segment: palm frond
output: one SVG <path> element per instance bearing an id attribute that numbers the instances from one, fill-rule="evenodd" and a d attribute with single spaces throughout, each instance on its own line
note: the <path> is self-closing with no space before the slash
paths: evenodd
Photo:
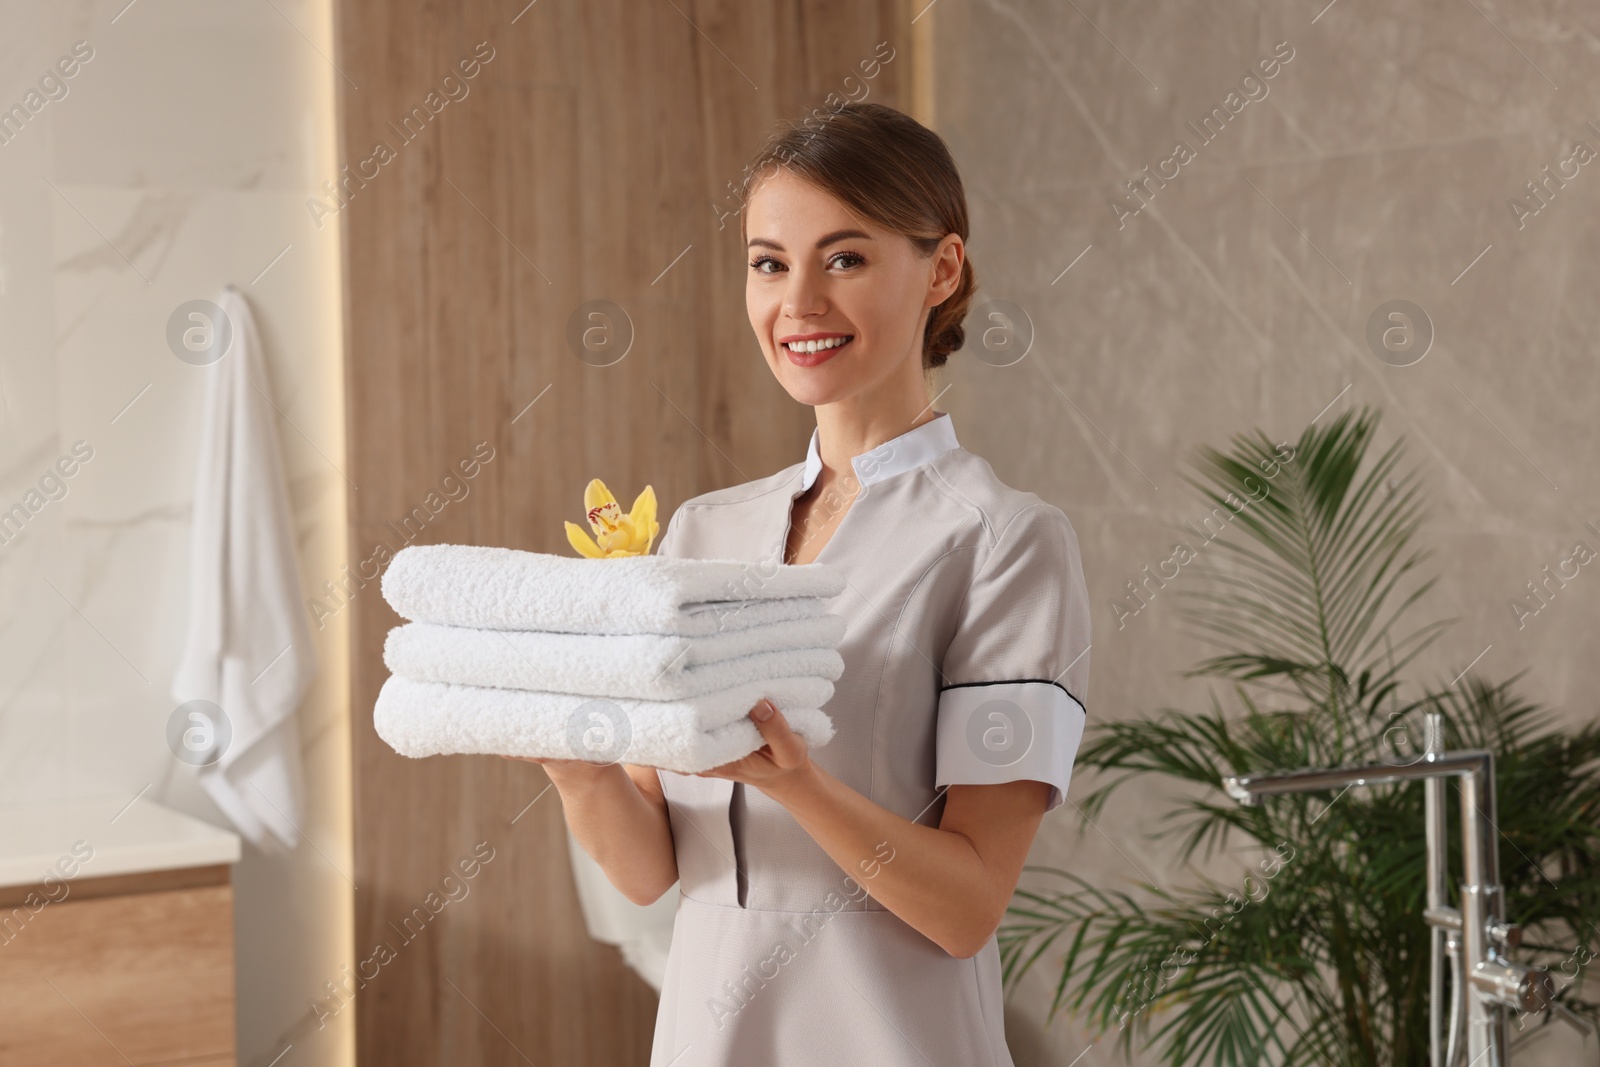
<path id="1" fill-rule="evenodd" d="M 1049 1013 L 1075 1013 L 1130 1052 L 1136 1043 L 1155 1047 L 1163 1064 L 1419 1066 L 1425 1062 L 1429 935 L 1420 918 L 1424 884 L 1422 790 L 1414 784 L 1369 787 L 1332 796 L 1286 795 L 1247 809 L 1219 794 L 1222 775 L 1415 757 L 1423 713 L 1440 712 L 1450 748 L 1483 748 L 1495 753 L 1502 875 L 1509 916 L 1525 926 L 1527 961 L 1570 966 L 1600 934 L 1600 723 L 1562 733 L 1549 714 L 1514 694 L 1516 677 L 1494 686 L 1472 675 L 1427 687 L 1406 680 L 1405 669 L 1452 620 L 1406 628 L 1408 615 L 1435 583 L 1417 572 L 1430 553 L 1411 546 L 1424 512 L 1418 475 L 1401 469 L 1402 442 L 1369 459 L 1378 417 L 1361 408 L 1304 431 L 1291 450 L 1258 431 L 1235 437 L 1229 452 L 1199 449 L 1198 479 L 1185 478 L 1211 507 L 1183 564 L 1182 615 L 1198 637 L 1221 650 L 1185 674 L 1224 682 L 1232 710 L 1211 690 L 1205 711 L 1164 708 L 1150 718 L 1098 724 L 1084 739 L 1076 763 L 1094 774 L 1094 785 L 1076 804 L 1086 826 L 1102 813 L 1113 793 L 1152 774 L 1180 786 L 1180 798 L 1148 833 L 1175 842 L 1174 860 L 1211 859 L 1240 839 L 1262 858 L 1231 887 L 1202 877 L 1181 890 L 1141 884 L 1134 893 L 1098 887 L 1069 872 L 1030 866 L 999 934 L 1005 983 L 1012 985 L 1046 959 L 1058 967 Z M 1600 1021 L 1600 1005 L 1584 996 L 1585 970 L 1578 966 L 1557 999 L 1578 1015 Z"/>

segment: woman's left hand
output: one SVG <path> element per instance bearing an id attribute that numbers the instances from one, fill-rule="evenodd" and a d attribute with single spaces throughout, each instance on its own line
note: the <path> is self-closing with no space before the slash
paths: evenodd
<path id="1" fill-rule="evenodd" d="M 744 758 L 701 772 L 696 772 L 695 776 L 726 779 L 763 789 L 781 785 L 800 776 L 810 769 L 809 747 L 805 740 L 791 730 L 785 718 L 768 699 L 763 699 L 749 713 L 766 743 Z"/>

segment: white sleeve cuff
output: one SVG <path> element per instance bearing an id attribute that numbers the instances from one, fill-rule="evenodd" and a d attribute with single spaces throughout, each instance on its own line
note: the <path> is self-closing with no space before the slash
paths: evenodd
<path id="1" fill-rule="evenodd" d="M 938 698 L 935 789 L 956 784 L 997 784 L 1020 780 L 1039 780 L 1053 786 L 1046 813 L 1063 804 L 1086 723 L 1086 709 L 1061 686 L 1048 681 L 1027 680 L 957 685 L 943 689 Z"/>

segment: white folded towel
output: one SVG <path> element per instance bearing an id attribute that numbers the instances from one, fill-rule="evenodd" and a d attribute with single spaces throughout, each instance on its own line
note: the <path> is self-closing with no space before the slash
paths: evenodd
<path id="1" fill-rule="evenodd" d="M 480 629 L 415 621 L 389 630 L 384 649 L 384 662 L 391 672 L 413 680 L 658 701 L 675 701 L 767 679 L 813 676 L 837 681 L 843 671 L 843 659 L 835 649 L 846 627 L 842 616 L 826 615 L 705 637 L 651 635 L 593 635 Z M 743 646 L 758 650 L 729 657 L 727 651 Z M 805 647 L 789 647 L 796 639 L 809 641 Z"/>
<path id="2" fill-rule="evenodd" d="M 382 595 L 401 616 L 410 620 L 479 628 L 595 634 L 665 634 L 699 636 L 817 615 L 827 610 L 824 600 L 841 594 L 846 584 L 842 573 L 826 564 L 787 565 L 655 556 L 592 559 L 485 546 L 413 545 L 399 551 L 383 573 Z"/>
<path id="3" fill-rule="evenodd" d="M 620 700 L 417 681 L 392 674 L 383 684 L 373 712 L 377 734 L 401 755 L 416 758 L 444 754 L 490 754 L 622 762 L 688 773 L 704 771 L 750 754 L 765 744 L 748 712 L 763 695 L 772 697 L 792 729 L 814 749 L 825 745 L 834 734 L 831 719 L 818 708 L 832 695 L 832 683 L 822 679 L 785 679 L 741 686 L 706 697 L 670 703 Z"/>

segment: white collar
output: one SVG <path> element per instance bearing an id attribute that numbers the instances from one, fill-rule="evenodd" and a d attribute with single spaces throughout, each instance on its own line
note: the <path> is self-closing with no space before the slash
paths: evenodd
<path id="1" fill-rule="evenodd" d="M 936 417 L 865 453 L 853 457 L 851 461 L 857 479 L 863 487 L 925 464 L 959 446 L 949 412 L 943 412 Z M 821 471 L 822 465 L 819 450 L 819 429 L 813 429 L 802 475 L 801 492 L 809 489 Z"/>

